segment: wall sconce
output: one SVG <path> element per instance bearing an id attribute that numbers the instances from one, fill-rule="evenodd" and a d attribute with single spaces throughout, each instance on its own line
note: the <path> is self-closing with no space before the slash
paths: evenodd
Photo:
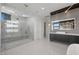
<path id="1" fill-rule="evenodd" d="M 65 12 L 65 15 L 67 13 L 74 4 L 70 6 Z"/>

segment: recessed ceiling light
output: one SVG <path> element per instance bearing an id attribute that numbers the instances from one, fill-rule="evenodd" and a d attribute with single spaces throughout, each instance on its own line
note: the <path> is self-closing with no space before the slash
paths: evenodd
<path id="1" fill-rule="evenodd" d="M 43 10 L 46 8 L 41 8 Z"/>
<path id="2" fill-rule="evenodd" d="M 21 16 L 26 17 L 26 15 L 24 14 Z"/>
<path id="3" fill-rule="evenodd" d="M 2 10 L 3 9 L 6 7 L 2 6 Z"/>

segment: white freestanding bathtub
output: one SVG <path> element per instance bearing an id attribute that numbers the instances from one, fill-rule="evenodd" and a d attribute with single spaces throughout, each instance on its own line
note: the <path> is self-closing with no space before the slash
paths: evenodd
<path id="1" fill-rule="evenodd" d="M 69 45 L 67 52 L 67 55 L 79 55 L 79 44 L 73 44 Z"/>

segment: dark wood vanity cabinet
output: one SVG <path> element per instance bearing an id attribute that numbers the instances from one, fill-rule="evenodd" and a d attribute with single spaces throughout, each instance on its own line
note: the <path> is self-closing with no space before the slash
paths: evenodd
<path id="1" fill-rule="evenodd" d="M 75 42 L 78 43 L 79 43 L 79 36 L 75 36 Z"/>
<path id="2" fill-rule="evenodd" d="M 50 34 L 50 41 L 56 41 L 66 43 L 79 43 L 79 36 L 72 35 L 68 35 L 58 34 Z"/>

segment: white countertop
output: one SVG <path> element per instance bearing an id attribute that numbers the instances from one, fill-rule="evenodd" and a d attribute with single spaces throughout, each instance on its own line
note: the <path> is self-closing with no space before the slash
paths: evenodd
<path id="1" fill-rule="evenodd" d="M 58 34 L 69 35 L 79 36 L 79 34 L 69 33 L 58 33 L 50 32 L 50 34 Z"/>

